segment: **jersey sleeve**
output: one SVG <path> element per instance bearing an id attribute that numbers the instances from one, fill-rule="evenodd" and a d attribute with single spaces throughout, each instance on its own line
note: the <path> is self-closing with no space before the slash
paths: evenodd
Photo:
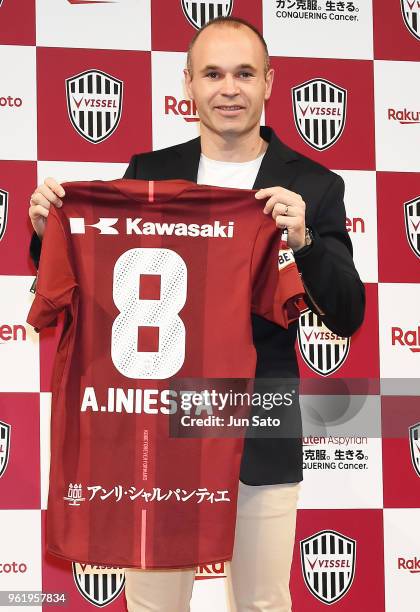
<path id="1" fill-rule="evenodd" d="M 45 327 L 54 326 L 59 313 L 71 304 L 74 289 L 77 285 L 70 258 L 68 241 L 57 212 L 52 206 L 46 223 L 38 272 L 35 297 L 28 314 L 27 321 L 37 332 Z"/>
<path id="2" fill-rule="evenodd" d="M 306 309 L 304 298 L 305 290 L 293 256 L 293 252 L 282 238 L 280 230 L 276 229 L 274 222 L 271 218 L 264 221 L 260 227 L 255 242 L 252 256 L 251 271 L 252 297 L 252 312 L 280 325 L 285 328 L 292 322 L 298 319 L 302 311 Z"/>

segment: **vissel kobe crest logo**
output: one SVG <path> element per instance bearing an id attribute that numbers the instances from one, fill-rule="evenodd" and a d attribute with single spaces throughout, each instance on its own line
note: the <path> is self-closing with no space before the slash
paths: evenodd
<path id="1" fill-rule="evenodd" d="M 340 137 L 343 131 L 346 119 L 347 97 L 347 91 L 340 87 L 324 79 L 313 79 L 293 88 L 292 93 L 294 118 L 297 130 L 306 143 L 318 150 L 324 150 L 332 146 Z"/>
<path id="2" fill-rule="evenodd" d="M 0 189 L 0 240 L 2 239 L 5 233 L 7 223 L 8 205 L 8 192 Z"/>
<path id="3" fill-rule="evenodd" d="M 191 25 L 197 29 L 199 29 L 204 26 L 207 22 L 215 18 L 230 16 L 233 8 L 233 0 L 216 1 L 210 0 L 181 0 L 182 9 L 187 19 Z"/>
<path id="4" fill-rule="evenodd" d="M 308 310 L 300 316 L 299 324 L 298 339 L 300 351 L 304 360 L 311 369 L 317 373 L 326 376 L 337 370 L 344 362 L 349 352 L 350 342 L 350 338 L 343 338 L 333 333 L 327 328 L 316 314 Z"/>
<path id="5" fill-rule="evenodd" d="M 406 233 L 408 242 L 415 255 L 420 258 L 420 196 L 408 202 L 404 203 L 404 213 Z"/>
<path id="6" fill-rule="evenodd" d="M 401 9 L 404 22 L 408 29 L 414 37 L 420 40 L 420 0 L 401 0 Z"/>
<path id="7" fill-rule="evenodd" d="M 418 476 L 420 477 L 420 422 L 409 428 L 409 434 L 411 457 L 413 466 Z"/>
<path id="8" fill-rule="evenodd" d="M 11 426 L 7 423 L 0 421 L 0 477 L 4 474 L 8 464 L 10 448 L 10 442 Z"/>
<path id="9" fill-rule="evenodd" d="M 99 143 L 110 137 L 117 127 L 121 117 L 123 94 L 123 82 L 99 70 L 89 70 L 66 80 L 67 106 L 70 119 L 73 126 L 82 137 L 94 144 Z"/>
<path id="10" fill-rule="evenodd" d="M 77 587 L 82 596 L 90 603 L 100 607 L 107 605 L 116 599 L 123 589 L 125 582 L 125 574 L 122 568 L 118 568 L 77 563 L 73 561 L 72 566 L 74 579 Z"/>
<path id="11" fill-rule="evenodd" d="M 355 540 L 349 538 L 333 530 L 324 530 L 313 535 L 300 542 L 302 572 L 306 585 L 311 593 L 319 600 L 326 604 L 333 604 L 343 597 L 351 587 L 355 572 L 356 544 Z"/>

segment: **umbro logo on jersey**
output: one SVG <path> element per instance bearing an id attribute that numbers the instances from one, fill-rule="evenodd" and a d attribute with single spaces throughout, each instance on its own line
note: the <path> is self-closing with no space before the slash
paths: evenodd
<path id="1" fill-rule="evenodd" d="M 70 230 L 72 234 L 86 234 L 86 228 L 95 228 L 100 234 L 113 235 L 123 234 L 128 235 L 161 235 L 218 238 L 232 238 L 234 233 L 234 222 L 231 221 L 224 225 L 219 221 L 215 221 L 211 224 L 202 224 L 168 223 L 144 222 L 142 218 L 129 218 L 121 220 L 117 218 L 100 218 L 98 222 L 94 224 L 87 224 L 84 218 L 69 218 L 70 226 Z M 124 227 L 117 228 L 117 224 Z"/>
<path id="2" fill-rule="evenodd" d="M 420 195 L 412 200 L 404 203 L 404 208 L 405 226 L 407 239 L 410 246 L 416 256 L 420 258 Z"/>
<path id="3" fill-rule="evenodd" d="M 186 99 L 180 100 L 179 103 L 174 96 L 165 96 L 165 115 L 171 115 L 180 116 L 187 122 L 196 122 L 201 121 L 197 113 L 196 105 L 194 100 Z"/>
<path id="4" fill-rule="evenodd" d="M 335 334 L 328 329 L 317 315 L 311 311 L 307 311 L 300 316 L 299 325 L 298 339 L 300 351 L 304 360 L 311 369 L 317 373 L 326 376 L 334 372 L 340 368 L 344 362 L 349 352 L 350 344 L 350 338 L 343 338 Z"/>
<path id="5" fill-rule="evenodd" d="M 349 590 L 353 581 L 355 570 L 356 548 L 356 541 L 332 530 L 323 530 L 305 539 L 300 542 L 302 572 L 306 585 L 311 593 L 320 601 L 326 604 L 333 604 L 342 598 Z"/>
<path id="6" fill-rule="evenodd" d="M 2 239 L 5 233 L 6 229 L 7 222 L 8 206 L 8 192 L 0 189 L 0 240 Z"/>
<path id="7" fill-rule="evenodd" d="M 347 91 L 325 79 L 319 78 L 310 80 L 292 89 L 294 119 L 297 130 L 305 142 L 317 150 L 324 150 L 335 144 L 342 134 L 346 119 L 347 97 Z"/>
<path id="8" fill-rule="evenodd" d="M 101 607 L 110 603 L 118 597 L 124 588 L 125 580 L 125 573 L 123 568 L 91 565 L 73 562 L 72 567 L 74 580 L 79 591 L 84 598 L 91 604 Z"/>
<path id="9" fill-rule="evenodd" d="M 199 29 L 204 26 L 207 22 L 215 18 L 230 16 L 233 8 L 233 0 L 224 1 L 210 0 L 181 0 L 181 3 L 184 14 L 191 25 L 197 29 Z"/>
<path id="10" fill-rule="evenodd" d="M 411 456 L 412 461 L 414 469 L 418 476 L 420 477 L 420 422 L 419 422 L 409 428 L 409 436 Z"/>
<path id="11" fill-rule="evenodd" d="M 404 22 L 406 26 L 412 35 L 420 41 L 420 0 L 401 0 L 401 9 Z"/>
<path id="12" fill-rule="evenodd" d="M 392 345 L 395 346 L 397 345 L 407 347 L 414 353 L 420 353 L 420 326 L 418 326 L 416 330 L 409 330 L 405 331 L 400 327 L 391 327 Z"/>
<path id="13" fill-rule="evenodd" d="M 0 477 L 4 474 L 8 464 L 10 449 L 10 441 L 11 427 L 7 422 L 0 421 Z"/>
<path id="14" fill-rule="evenodd" d="M 70 120 L 73 126 L 82 137 L 94 144 L 99 143 L 110 137 L 117 127 L 121 118 L 123 94 L 123 82 L 99 70 L 88 70 L 66 80 L 67 107 Z"/>

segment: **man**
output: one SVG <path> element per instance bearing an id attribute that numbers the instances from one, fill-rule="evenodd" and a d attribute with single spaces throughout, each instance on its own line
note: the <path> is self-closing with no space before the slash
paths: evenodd
<path id="1" fill-rule="evenodd" d="M 240 19 L 219 17 L 202 28 L 191 41 L 184 75 L 187 92 L 195 101 L 200 119 L 200 137 L 173 147 L 133 156 L 124 177 L 153 180 L 182 178 L 200 183 L 260 190 L 255 194 L 265 214 L 271 214 L 277 226 L 287 228 L 289 245 L 293 250 L 307 293 L 307 302 L 331 330 L 341 336 L 350 336 L 362 323 L 364 312 L 364 289 L 353 264 L 351 243 L 345 228 L 344 185 L 340 177 L 285 146 L 271 129 L 259 125 L 264 102 L 271 94 L 274 72 L 270 67 L 266 44 L 260 33 L 251 25 Z M 227 570 L 231 608 L 238 611 L 287 612 L 291 610 L 289 580 L 295 533 L 296 507 L 302 472 L 301 426 L 299 410 L 283 415 L 286 428 L 278 438 L 246 438 L 241 469 L 234 554 Z M 194 579 L 194 570 L 148 571 L 132 569 L 126 571 L 126 595 L 130 611 L 184 612 L 188 610 Z M 252 316 L 253 338 L 257 353 L 257 377 L 284 378 L 299 377 L 295 347 L 297 324 L 286 330 L 258 316 Z M 65 190 L 53 179 L 48 179 L 32 194 L 29 212 L 35 231 L 31 244 L 31 255 L 36 262 L 39 258 L 40 244 L 50 204 L 61 207 Z"/>

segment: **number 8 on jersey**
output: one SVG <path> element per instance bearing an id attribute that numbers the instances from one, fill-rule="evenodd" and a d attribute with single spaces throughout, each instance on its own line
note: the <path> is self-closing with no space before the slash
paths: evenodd
<path id="1" fill-rule="evenodd" d="M 113 299 L 120 313 L 112 324 L 111 353 L 112 360 L 118 371 L 128 378 L 166 379 L 176 374 L 182 367 L 185 357 L 185 326 L 178 314 L 185 304 L 187 292 L 187 268 L 183 259 L 174 251 L 162 248 L 133 248 L 123 253 L 115 263 L 113 278 Z M 155 352 L 138 351 L 138 327 L 152 327 L 159 328 L 159 350 Z M 140 299 L 139 290 L 142 275 L 160 275 L 160 300 Z"/>

